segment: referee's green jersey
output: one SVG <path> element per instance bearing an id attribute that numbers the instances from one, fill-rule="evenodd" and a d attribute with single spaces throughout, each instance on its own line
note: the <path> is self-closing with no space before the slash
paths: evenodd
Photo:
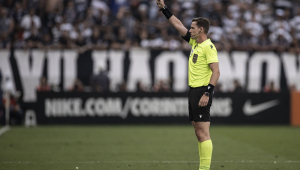
<path id="1" fill-rule="evenodd" d="M 192 47 L 191 52 L 189 58 L 189 67 L 188 65 L 189 71 L 188 76 L 189 86 L 191 87 L 195 87 L 206 86 L 209 84 L 212 73 L 211 68 L 210 70 L 209 64 L 212 63 L 218 62 L 217 50 L 216 49 L 214 45 L 209 38 L 200 44 L 197 43 L 195 39 L 193 39 L 189 38 L 189 43 Z"/>

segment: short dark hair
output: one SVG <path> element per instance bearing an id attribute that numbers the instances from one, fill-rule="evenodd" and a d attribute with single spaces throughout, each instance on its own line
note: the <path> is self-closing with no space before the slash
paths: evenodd
<path id="1" fill-rule="evenodd" d="M 203 27 L 205 35 L 206 34 L 207 34 L 209 30 L 209 27 L 210 23 L 209 23 L 208 19 L 200 17 L 196 17 L 198 18 L 194 18 L 193 17 L 192 22 L 196 22 L 196 24 L 199 28 L 202 27 Z"/>

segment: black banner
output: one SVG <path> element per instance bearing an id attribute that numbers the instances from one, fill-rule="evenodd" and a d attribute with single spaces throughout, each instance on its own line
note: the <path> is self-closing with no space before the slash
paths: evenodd
<path id="1" fill-rule="evenodd" d="M 188 117 L 188 104 L 187 93 L 57 93 L 41 92 L 37 94 L 38 99 L 36 105 L 36 116 L 38 124 L 190 124 Z M 289 124 L 290 112 L 290 98 L 288 93 L 219 93 L 214 95 L 211 111 L 211 124 Z"/>

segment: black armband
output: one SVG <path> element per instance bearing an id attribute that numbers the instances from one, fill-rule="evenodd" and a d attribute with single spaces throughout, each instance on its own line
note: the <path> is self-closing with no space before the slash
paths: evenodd
<path id="1" fill-rule="evenodd" d="M 211 94 L 213 93 L 214 85 L 210 84 L 208 84 L 206 91 L 207 92 Z"/>
<path id="2" fill-rule="evenodd" d="M 191 35 L 189 31 L 187 31 L 187 34 L 183 37 L 184 36 L 180 36 L 186 41 L 189 43 Z"/>
<path id="3" fill-rule="evenodd" d="M 168 20 L 172 15 L 173 17 L 173 15 L 169 9 L 165 6 L 165 7 L 161 9 L 162 12 L 166 17 Z"/>

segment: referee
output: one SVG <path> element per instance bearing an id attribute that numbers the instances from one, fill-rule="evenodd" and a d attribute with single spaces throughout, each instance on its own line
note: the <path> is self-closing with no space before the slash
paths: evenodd
<path id="1" fill-rule="evenodd" d="M 198 140 L 198 145 L 200 160 L 199 170 L 209 170 L 210 168 L 212 153 L 212 143 L 209 132 L 210 122 L 210 109 L 212 102 L 213 89 L 219 78 L 220 74 L 217 54 L 217 50 L 211 40 L 206 38 L 209 28 L 209 22 L 207 19 L 199 17 L 192 20 L 191 29 L 188 31 L 184 26 L 179 19 L 175 17 L 164 3 L 164 0 L 156 0 L 157 5 L 169 21 L 181 35 L 183 39 L 187 41 L 192 47 L 189 58 L 189 66 L 188 77 L 190 89 L 188 94 L 189 118 L 194 128 L 196 136 Z"/>

